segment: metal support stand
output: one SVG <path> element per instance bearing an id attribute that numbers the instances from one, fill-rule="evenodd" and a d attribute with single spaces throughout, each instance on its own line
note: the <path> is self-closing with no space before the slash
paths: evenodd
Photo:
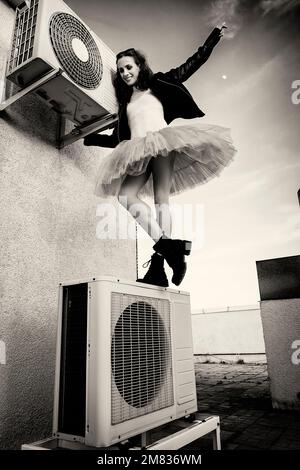
<path id="1" fill-rule="evenodd" d="M 167 436 L 154 443 L 147 446 L 146 447 L 147 450 L 174 450 L 179 449 L 196 440 L 212 432 L 213 432 L 213 450 L 221 450 L 220 427 L 220 420 L 218 416 L 212 416 L 201 420 L 198 419 L 191 423 L 189 423 L 187 427 L 173 434 Z"/>
<path id="2" fill-rule="evenodd" d="M 145 448 L 147 445 L 147 432 L 145 432 L 141 434 L 141 448 Z"/>
<path id="3" fill-rule="evenodd" d="M 215 431 L 213 435 L 213 450 L 221 450 L 221 441 L 220 424 L 220 420 L 217 424 L 217 429 L 216 427 Z"/>
<path id="4" fill-rule="evenodd" d="M 181 419 L 177 421 L 179 430 L 175 432 L 169 430 L 167 425 L 161 433 L 162 437 L 158 440 L 147 445 L 147 441 L 150 433 L 145 432 L 134 438 L 140 438 L 138 446 L 134 445 L 130 445 L 130 438 L 126 443 L 126 450 L 177 450 L 202 437 L 213 432 L 213 450 L 221 450 L 220 425 L 220 421 L 219 416 L 213 416 L 203 415 L 203 417 L 198 414 L 196 419 L 192 422 L 187 422 Z M 118 450 L 118 447 L 115 445 L 105 448 L 86 447 L 83 443 L 70 441 L 54 438 L 49 438 L 44 440 L 29 444 L 22 444 L 22 450 L 51 450 L 59 448 L 62 449 L 75 449 L 108 450 Z M 177 422 L 172 422 L 172 426 Z"/>

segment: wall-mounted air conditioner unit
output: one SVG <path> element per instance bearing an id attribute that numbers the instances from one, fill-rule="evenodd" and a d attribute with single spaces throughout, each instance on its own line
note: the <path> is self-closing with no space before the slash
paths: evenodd
<path id="1" fill-rule="evenodd" d="M 62 439 L 79 441 L 91 446 L 106 447 L 181 417 L 194 413 L 197 409 L 191 326 L 190 293 L 108 277 L 100 277 L 89 281 L 66 283 L 60 286 L 55 395 L 53 434 Z"/>
<path id="2" fill-rule="evenodd" d="M 115 70 L 115 55 L 103 41 L 61 0 L 28 0 L 20 5 L 17 9 L 11 50 L 8 63 L 7 79 L 15 83 L 22 89 L 32 84 L 53 71 L 58 69 L 63 70 L 61 74 L 44 83 L 36 91 L 51 107 L 68 119 L 77 124 L 83 124 L 99 120 L 103 117 L 116 113 L 117 106 L 112 81 L 112 75 Z"/>

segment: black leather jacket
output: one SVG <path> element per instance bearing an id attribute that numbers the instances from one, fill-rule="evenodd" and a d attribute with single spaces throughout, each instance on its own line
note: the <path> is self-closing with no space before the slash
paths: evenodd
<path id="1" fill-rule="evenodd" d="M 205 116 L 204 114 L 194 101 L 190 93 L 182 83 L 185 81 L 194 73 L 206 62 L 215 46 L 219 41 L 221 37 L 221 30 L 215 27 L 203 45 L 198 48 L 197 52 L 187 59 L 185 63 L 165 73 L 161 72 L 155 73 L 151 80 L 150 87 L 153 94 L 161 101 L 164 111 L 164 119 L 168 124 L 176 118 L 184 118 L 188 119 Z M 118 118 L 118 122 L 111 135 L 92 134 L 85 137 L 84 141 L 84 145 L 91 145 L 114 148 L 119 142 L 130 139 L 130 131 L 126 112 L 127 104 L 119 107 Z"/>

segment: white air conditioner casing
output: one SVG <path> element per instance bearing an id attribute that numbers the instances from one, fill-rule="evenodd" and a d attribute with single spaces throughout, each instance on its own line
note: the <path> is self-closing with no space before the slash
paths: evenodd
<path id="1" fill-rule="evenodd" d="M 171 421 L 195 412 L 197 404 L 192 339 L 190 301 L 189 293 L 105 276 L 91 280 L 68 282 L 60 286 L 55 393 L 53 432 L 56 437 L 69 440 L 76 440 L 95 447 L 106 447 Z"/>
<path id="2" fill-rule="evenodd" d="M 112 83 L 112 76 L 115 71 L 115 53 L 61 0 L 29 0 L 16 9 L 16 17 L 11 50 L 8 62 L 7 78 L 22 88 L 35 82 L 52 71 L 58 69 L 62 70 L 62 74 L 50 80 L 37 89 L 36 93 L 58 112 L 68 119 L 78 124 L 82 124 L 101 119 L 117 112 L 117 106 L 114 89 Z"/>

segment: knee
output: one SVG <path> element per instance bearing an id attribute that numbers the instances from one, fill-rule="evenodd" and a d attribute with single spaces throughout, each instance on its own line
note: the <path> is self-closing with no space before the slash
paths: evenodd
<path id="1" fill-rule="evenodd" d="M 126 208 L 136 200 L 136 196 L 131 192 L 123 190 L 120 190 L 117 197 L 120 204 Z"/>
<path id="2" fill-rule="evenodd" d="M 122 206 L 126 206 L 127 204 L 128 199 L 126 193 L 120 191 L 117 196 L 118 200 L 118 201 Z"/>

